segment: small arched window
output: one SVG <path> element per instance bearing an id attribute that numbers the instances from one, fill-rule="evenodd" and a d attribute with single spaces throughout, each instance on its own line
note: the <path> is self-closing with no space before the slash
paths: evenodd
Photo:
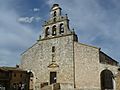
<path id="1" fill-rule="evenodd" d="M 61 24 L 60 25 L 60 34 L 64 33 L 64 27 L 63 23 Z"/>
<path id="2" fill-rule="evenodd" d="M 56 18 L 53 18 L 53 22 L 56 22 Z"/>
<path id="3" fill-rule="evenodd" d="M 45 31 L 45 35 L 46 37 L 50 34 L 49 31 L 49 27 L 47 27 Z"/>
<path id="4" fill-rule="evenodd" d="M 53 16 L 54 18 L 56 15 L 56 11 L 54 11 Z"/>
<path id="5" fill-rule="evenodd" d="M 55 36 L 56 34 L 56 28 L 55 24 L 52 28 L 52 36 Z"/>

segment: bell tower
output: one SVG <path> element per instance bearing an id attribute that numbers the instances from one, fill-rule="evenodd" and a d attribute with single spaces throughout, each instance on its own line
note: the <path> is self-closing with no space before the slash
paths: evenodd
<path id="1" fill-rule="evenodd" d="M 70 30 L 69 25 L 69 20 L 67 14 L 66 15 L 62 15 L 61 9 L 62 10 L 60 6 L 58 5 L 60 4 L 53 4 L 53 5 L 50 11 L 50 16 L 49 20 L 45 21 L 43 25 L 43 32 L 41 36 L 41 39 L 48 39 L 56 37 L 63 36 L 70 34 L 73 34 L 74 32 Z"/>
<path id="2" fill-rule="evenodd" d="M 59 6 L 58 4 L 54 4 L 51 9 L 51 16 L 54 17 L 62 15 L 61 14 L 61 10 L 62 10 Z"/>

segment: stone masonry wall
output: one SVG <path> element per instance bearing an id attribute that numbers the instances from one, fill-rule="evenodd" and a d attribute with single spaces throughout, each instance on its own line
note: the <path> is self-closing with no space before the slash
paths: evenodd
<path id="1" fill-rule="evenodd" d="M 75 61 L 75 80 L 76 88 L 82 90 L 100 90 L 100 86 L 99 71 L 99 48 L 94 47 L 90 46 L 75 42 L 74 45 Z"/>
<path id="2" fill-rule="evenodd" d="M 100 63 L 100 74 L 103 70 L 107 69 L 109 70 L 114 74 L 116 74 L 118 71 L 118 66 L 105 63 Z M 100 53 L 101 55 L 100 56 L 100 60 L 101 58 L 104 62 L 107 57 L 108 56 L 104 56 L 106 55 Z"/>
<path id="3" fill-rule="evenodd" d="M 120 79 L 117 77 L 116 78 L 118 71 L 118 69 L 119 67 L 115 65 L 106 64 L 104 63 L 100 63 L 100 65 L 99 76 L 101 76 L 101 72 L 106 69 L 107 69 L 112 72 L 113 76 L 113 86 L 114 90 L 120 90 L 116 88 L 120 88 L 118 86 L 118 82 L 116 82 Z M 104 61 L 106 56 L 104 55 L 100 58 Z"/>
<path id="4" fill-rule="evenodd" d="M 68 35 L 64 36 L 59 36 L 59 38 L 53 38 L 39 41 L 30 48 L 25 52 L 22 55 L 21 68 L 26 70 L 30 70 L 33 72 L 34 76 L 34 84 L 39 86 L 40 88 L 40 84 L 46 82 L 50 83 L 49 82 L 50 78 L 50 72 L 52 71 L 56 71 L 57 73 L 57 83 L 63 83 L 67 84 L 69 83 L 72 85 L 71 90 L 72 90 L 72 86 L 74 89 L 74 82 L 76 87 L 75 90 L 100 90 L 101 86 L 100 82 L 100 75 L 103 70 L 107 68 L 114 74 L 118 73 L 117 72 L 118 67 L 116 66 L 109 65 L 103 64 L 99 62 L 100 57 L 99 56 L 100 53 L 99 48 L 83 44 L 76 42 L 74 42 L 74 46 L 73 45 L 73 36 L 71 35 Z M 54 61 L 56 61 L 55 63 L 59 65 L 59 67 L 57 68 L 48 68 L 48 67 L 52 62 L 52 46 L 55 46 L 55 54 Z M 73 46 L 74 47 L 74 51 L 73 48 Z M 103 59 L 105 58 L 100 58 Z M 40 89 L 35 89 L 38 90 Z M 65 88 L 64 86 L 63 88 Z"/>
<path id="5" fill-rule="evenodd" d="M 116 90 L 120 90 L 120 71 L 119 71 L 116 77 Z"/>
<path id="6" fill-rule="evenodd" d="M 34 71 L 35 82 L 40 83 L 40 84 L 44 82 L 48 82 L 49 84 L 50 76 L 49 78 L 50 74 L 50 71 L 56 71 L 57 73 L 57 83 L 74 83 L 73 80 L 74 82 L 73 74 L 74 76 L 73 71 L 73 36 L 71 35 L 66 35 L 68 36 L 63 36 L 58 38 L 42 40 L 38 42 L 32 47 L 22 54 L 21 68 L 24 69 L 28 70 L 32 70 L 33 73 Z M 55 46 L 55 53 L 54 62 L 55 60 L 57 65 L 58 63 L 59 67 L 55 69 L 50 69 L 47 67 L 51 64 L 52 60 L 52 46 Z"/>

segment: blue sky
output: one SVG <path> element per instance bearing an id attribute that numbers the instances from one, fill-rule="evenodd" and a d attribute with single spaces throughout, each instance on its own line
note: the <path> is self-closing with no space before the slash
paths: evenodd
<path id="1" fill-rule="evenodd" d="M 120 61 L 120 52 L 119 54 L 120 46 L 120 0 L 0 0 L 0 52 L 0 66 L 15 66 L 15 65 L 20 63 L 20 54 L 35 43 L 42 31 L 42 26 L 43 22 L 49 18 L 49 14 L 50 8 L 54 3 L 58 3 L 62 8 L 63 14 L 68 14 L 70 21 L 70 25 L 71 29 L 74 28 L 79 38 L 79 42 L 88 44 L 102 48 L 102 50 L 113 58 L 119 61 Z"/>

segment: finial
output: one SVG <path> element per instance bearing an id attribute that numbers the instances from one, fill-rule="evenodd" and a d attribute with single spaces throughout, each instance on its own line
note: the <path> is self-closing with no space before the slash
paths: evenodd
<path id="1" fill-rule="evenodd" d="M 39 37 L 39 40 L 41 40 L 41 34 Z"/>
<path id="2" fill-rule="evenodd" d="M 73 30 L 72 28 L 73 32 L 75 32 L 74 27 Z"/>
<path id="3" fill-rule="evenodd" d="M 75 33 L 75 31 L 73 27 L 72 31 L 74 35 Z"/>
<path id="4" fill-rule="evenodd" d="M 72 30 L 74 31 L 74 27 Z"/>
<path id="5" fill-rule="evenodd" d="M 67 18 L 68 18 L 67 14 L 65 14 Z"/>

